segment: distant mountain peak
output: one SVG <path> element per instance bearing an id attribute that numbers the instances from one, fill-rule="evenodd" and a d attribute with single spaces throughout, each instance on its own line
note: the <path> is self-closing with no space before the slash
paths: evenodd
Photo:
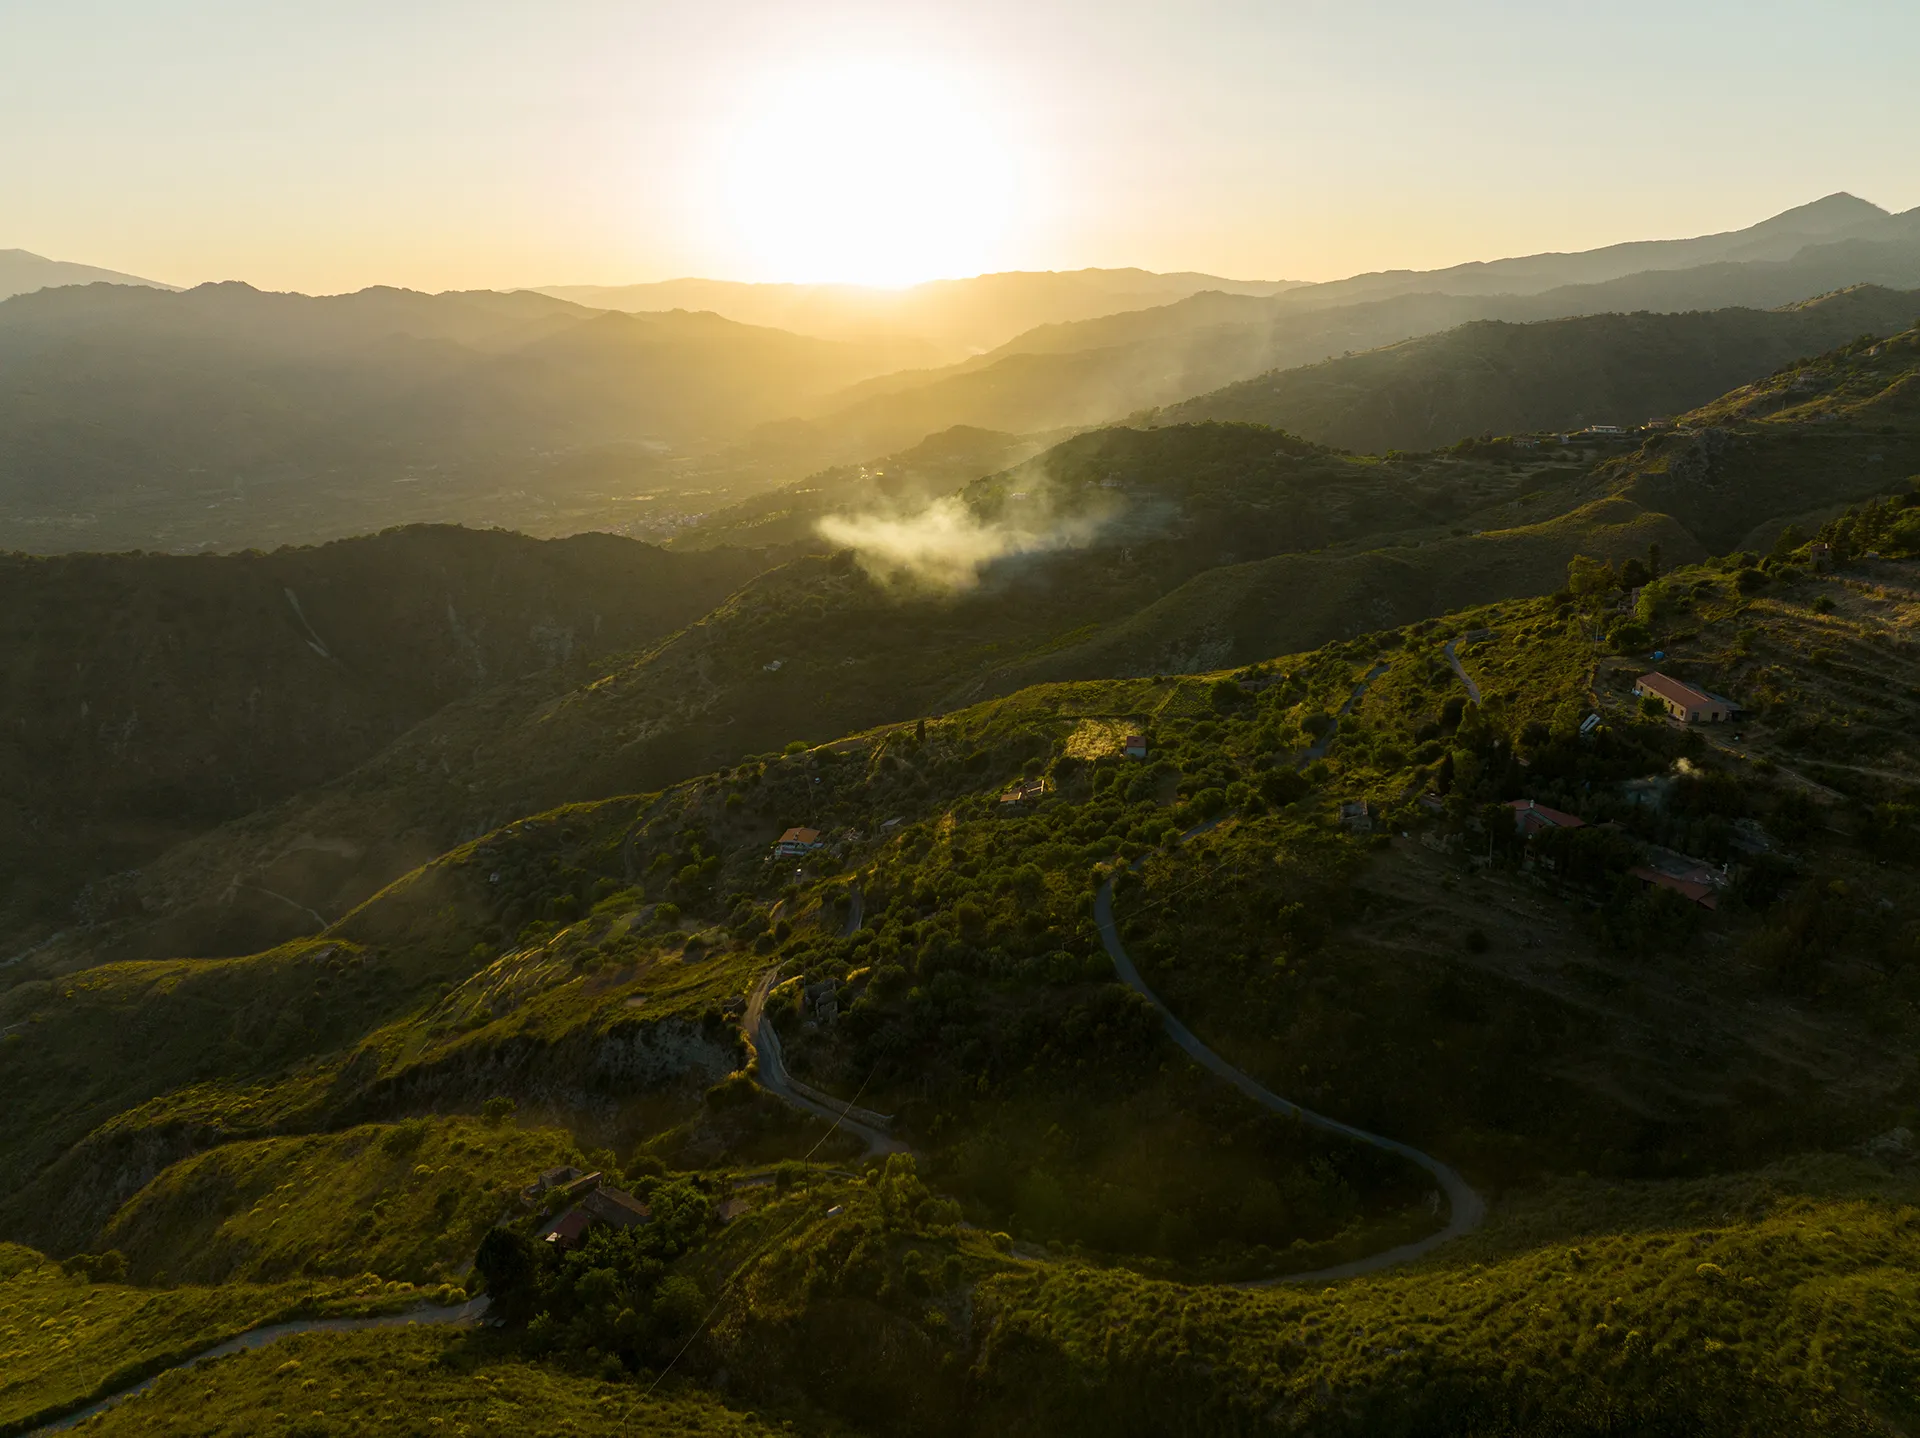
<path id="1" fill-rule="evenodd" d="M 1752 227 L 1754 231 L 1788 229 L 1800 232 L 1815 231 L 1825 232 L 1843 230 L 1874 220 L 1889 218 L 1891 213 L 1879 206 L 1844 191 L 1829 194 L 1811 202 L 1788 209 Z"/>
<path id="2" fill-rule="evenodd" d="M 178 287 L 132 275 L 77 263 L 56 260 L 22 249 L 0 249 L 0 299 L 55 287 L 104 283 L 172 290 Z"/>

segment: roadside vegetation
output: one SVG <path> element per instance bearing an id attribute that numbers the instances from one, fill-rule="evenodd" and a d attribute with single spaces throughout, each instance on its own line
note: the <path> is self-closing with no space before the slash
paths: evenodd
<path id="1" fill-rule="evenodd" d="M 116 1254 L 60 1263 L 19 1245 L 0 1245 L 0 1433 L 18 1432 L 113 1393 L 246 1330 L 283 1319 L 366 1313 L 415 1304 L 429 1296 L 406 1285 L 384 1284 L 375 1276 L 334 1283 L 226 1284 L 207 1287 L 142 1288 L 127 1285 L 124 1260 Z"/>
<path id="2" fill-rule="evenodd" d="M 528 1356 L 510 1339 L 430 1328 L 296 1335 L 267 1347 L 161 1377 L 144 1395 L 109 1409 L 86 1427 L 89 1434 L 201 1438 L 351 1438 L 370 1433 L 436 1438 L 449 1434 L 511 1433 L 533 1438 L 588 1438 L 639 1433 L 679 1434 L 692 1438 L 754 1438 L 784 1432 L 826 1434 L 844 1431 L 837 1423 L 769 1417 L 733 1408 L 691 1383 L 677 1383 L 655 1390 L 573 1374 Z"/>
<path id="3" fill-rule="evenodd" d="M 160 1283 L 268 1282 L 298 1277 L 376 1275 L 424 1285 L 462 1282 L 481 1239 L 502 1215 L 513 1210 L 532 1175 L 575 1160 L 585 1161 L 567 1132 L 453 1118 L 414 1118 L 390 1125 L 365 1125 L 344 1132 L 228 1143 L 171 1166 L 120 1208 L 96 1241 L 103 1250 L 120 1252 L 136 1281 Z"/>

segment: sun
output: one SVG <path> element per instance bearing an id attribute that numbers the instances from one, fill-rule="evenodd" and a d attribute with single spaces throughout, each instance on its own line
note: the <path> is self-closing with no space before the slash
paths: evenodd
<path id="1" fill-rule="evenodd" d="M 752 90 L 717 154 L 713 193 L 723 247 L 760 278 L 893 286 L 989 269 L 1003 249 L 1021 197 L 1021 157 L 998 110 L 980 89 L 936 65 L 875 59 L 816 63 L 782 71 Z"/>

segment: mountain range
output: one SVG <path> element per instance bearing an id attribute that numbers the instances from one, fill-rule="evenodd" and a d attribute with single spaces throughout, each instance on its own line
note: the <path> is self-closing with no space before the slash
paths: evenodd
<path id="1" fill-rule="evenodd" d="M 630 286 L 552 286 L 541 292 L 592 307 L 633 311 L 680 309 L 709 310 L 740 322 L 774 327 L 825 338 L 918 340 L 928 347 L 928 363 L 947 363 L 992 349 L 1035 327 L 1154 307 L 1206 291 L 1263 297 L 1298 287 L 1296 282 L 1237 281 L 1198 273 L 1157 273 L 1136 269 L 1091 269 L 1068 272 L 1015 272 L 933 281 L 896 290 L 843 285 L 757 284 L 701 279 L 684 279 Z"/>
<path id="2" fill-rule="evenodd" d="M 40 552 L 149 546 L 182 551 L 323 540 L 400 522 L 497 523 L 548 536 L 599 528 L 664 541 L 777 487 L 864 466 L 956 428 L 1039 439 L 1207 397 L 1226 414 L 1255 416 L 1260 385 L 1293 394 L 1340 382 L 1334 369 L 1270 377 L 1487 320 L 1508 328 L 1356 364 L 1404 369 L 1401 400 L 1381 397 L 1337 420 L 1285 402 L 1269 416 L 1356 450 L 1443 445 L 1494 427 L 1569 424 L 1601 411 L 1679 410 L 1793 355 L 1832 343 L 1840 308 L 1794 318 L 1686 320 L 1660 374 L 1611 391 L 1607 324 L 1529 329 L 1540 322 L 1619 312 L 1778 309 L 1842 289 L 1920 287 L 1920 221 L 1840 194 L 1728 234 L 1313 285 L 1215 283 L 1210 276 L 1114 271 L 989 276 L 891 292 L 685 284 L 597 302 L 706 302 L 854 338 L 822 338 L 702 312 L 601 310 L 537 292 L 420 294 L 383 288 L 327 298 L 266 294 L 235 283 L 178 292 L 97 284 L 51 288 L 0 302 L 0 546 Z M 1445 379 L 1448 362 L 1497 335 L 1567 377 L 1566 403 Z M 994 340 L 997 346 L 948 366 L 923 367 L 930 353 Z M 1899 327 L 1885 315 L 1863 315 L 1864 327 Z"/>

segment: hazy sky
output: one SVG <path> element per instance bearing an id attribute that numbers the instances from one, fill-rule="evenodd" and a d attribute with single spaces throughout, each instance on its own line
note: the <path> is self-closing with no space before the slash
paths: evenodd
<path id="1" fill-rule="evenodd" d="M 0 244 L 181 282 L 241 277 L 263 286 L 329 292 L 379 282 L 429 288 L 636 281 L 681 275 L 892 282 L 996 269 L 1131 265 L 1262 278 L 1311 278 L 1727 229 L 1841 188 L 1897 210 L 1920 205 L 1920 0 L 1556 3 L 1552 0 L 1179 0 L 1016 0 L 604 3 L 600 0 L 31 0 L 0 0 Z"/>

